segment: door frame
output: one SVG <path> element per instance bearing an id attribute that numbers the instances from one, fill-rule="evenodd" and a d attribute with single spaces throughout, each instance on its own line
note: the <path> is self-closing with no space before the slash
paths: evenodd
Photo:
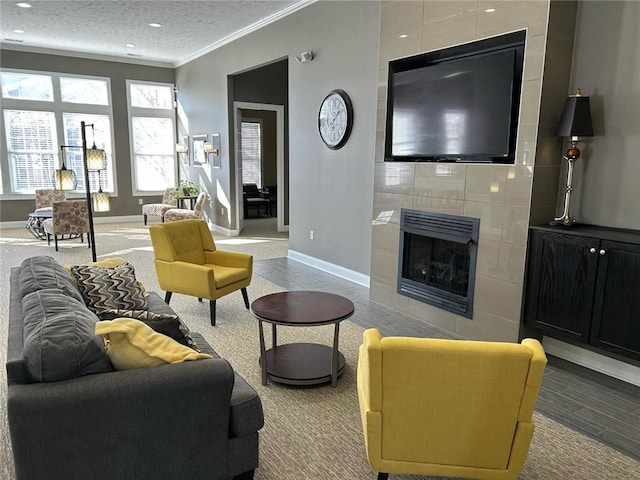
<path id="1" fill-rule="evenodd" d="M 276 211 L 278 232 L 285 232 L 289 230 L 289 226 L 284 224 L 284 190 L 285 186 L 284 169 L 284 105 L 243 102 L 234 101 L 233 105 L 234 111 L 234 136 L 235 156 L 234 160 L 235 164 L 236 186 L 235 192 L 236 196 L 236 224 L 238 227 L 238 235 L 244 227 L 244 218 L 242 204 L 243 200 L 242 193 L 241 129 L 242 114 L 241 110 L 261 110 L 272 111 L 276 113 L 276 129 L 277 187 L 277 207 Z"/>

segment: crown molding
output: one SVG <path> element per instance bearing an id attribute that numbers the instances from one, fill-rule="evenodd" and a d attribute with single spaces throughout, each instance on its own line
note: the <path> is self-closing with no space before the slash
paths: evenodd
<path id="1" fill-rule="evenodd" d="M 210 45 L 175 63 L 173 67 L 178 67 L 190 62 L 225 45 L 262 28 L 304 8 L 314 3 L 319 0 L 300 0 L 279 11 L 229 35 Z"/>

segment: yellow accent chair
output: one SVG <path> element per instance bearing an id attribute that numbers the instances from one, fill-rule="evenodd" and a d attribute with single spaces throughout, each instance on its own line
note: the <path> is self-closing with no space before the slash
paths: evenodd
<path id="1" fill-rule="evenodd" d="M 246 287 L 250 284 L 252 276 L 253 257 L 247 254 L 218 250 L 206 221 L 199 219 L 190 219 L 181 221 L 159 224 L 149 227 L 154 254 L 154 263 L 160 288 L 166 291 L 165 302 L 169 304 L 173 292 L 197 297 L 199 301 L 207 298 L 210 302 L 211 325 L 216 326 L 216 300 L 236 290 L 241 290 L 245 306 L 249 310 L 249 302 Z"/>
<path id="2" fill-rule="evenodd" d="M 533 413 L 547 360 L 541 344 L 535 339 L 524 339 L 521 344 L 511 343 L 400 337 L 382 337 L 378 329 L 368 329 L 364 333 L 358 361 L 357 385 L 367 458 L 373 470 L 379 473 L 378 480 L 388 479 L 388 473 L 426 475 L 497 480 L 516 479 L 524 465 L 534 430 Z"/>
<path id="3" fill-rule="evenodd" d="M 162 203 L 143 204 L 142 209 L 143 217 L 144 221 L 144 225 L 147 225 L 147 220 L 149 215 L 160 217 L 162 222 L 166 220 L 164 218 L 166 211 L 177 207 L 176 188 L 166 188 L 163 196 Z"/>
<path id="4" fill-rule="evenodd" d="M 181 220 L 203 218 L 203 210 L 204 204 L 207 199 L 207 192 L 201 192 L 198 196 L 193 210 L 189 209 L 179 208 L 173 208 L 166 211 L 164 215 L 164 221 L 167 222 L 177 221 Z"/>

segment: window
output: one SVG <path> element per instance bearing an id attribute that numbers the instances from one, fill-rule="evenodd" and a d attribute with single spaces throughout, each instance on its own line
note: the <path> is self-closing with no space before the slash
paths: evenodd
<path id="1" fill-rule="evenodd" d="M 41 74 L 16 71 L 1 71 L 0 76 L 2 87 L 2 118 L 4 123 L 3 152 L 0 168 L 3 172 L 1 192 L 13 194 L 33 194 L 36 189 L 54 187 L 54 171 L 61 166 L 63 161 L 61 144 L 73 147 L 64 149 L 64 162 L 66 167 L 74 171 L 78 180 L 77 193 L 85 192 L 81 142 L 81 121 L 94 126 L 85 128 L 89 149 L 95 141 L 97 147 L 105 149 L 107 156 L 107 169 L 101 173 L 101 186 L 104 191 L 114 192 L 114 170 L 112 154 L 112 136 L 111 127 L 112 119 L 109 80 L 105 78 L 68 76 L 53 73 Z M 91 190 L 95 192 L 98 188 L 98 174 L 90 174 Z"/>
<path id="2" fill-rule="evenodd" d="M 167 187 L 176 186 L 175 127 L 175 112 L 173 106 L 173 86 L 167 84 L 143 83 L 128 81 L 129 117 L 132 154 L 132 173 L 134 194 L 147 193 L 162 193 Z"/>
<path id="3" fill-rule="evenodd" d="M 242 170 L 242 183 L 255 183 L 258 187 L 262 186 L 261 180 L 262 162 L 261 133 L 262 127 L 261 120 L 249 120 L 241 122 Z"/>

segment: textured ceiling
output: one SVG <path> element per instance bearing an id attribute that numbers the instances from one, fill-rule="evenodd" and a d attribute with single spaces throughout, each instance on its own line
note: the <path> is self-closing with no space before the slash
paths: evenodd
<path id="1" fill-rule="evenodd" d="M 26 0 L 32 8 L 19 8 L 16 1 L 0 0 L 0 47 L 9 49 L 33 51 L 44 51 L 49 50 L 73 52 L 77 55 L 92 58 L 115 57 L 141 63 L 151 63 L 179 65 L 259 27 L 309 4 L 311 0 L 274 1 L 270 0 L 197 0 L 183 1 L 151 0 Z M 160 28 L 149 27 L 151 21 L 163 24 Z M 135 48 L 127 48 L 126 43 L 135 43 Z M 13 31 L 22 29 L 25 33 L 17 33 Z"/>

